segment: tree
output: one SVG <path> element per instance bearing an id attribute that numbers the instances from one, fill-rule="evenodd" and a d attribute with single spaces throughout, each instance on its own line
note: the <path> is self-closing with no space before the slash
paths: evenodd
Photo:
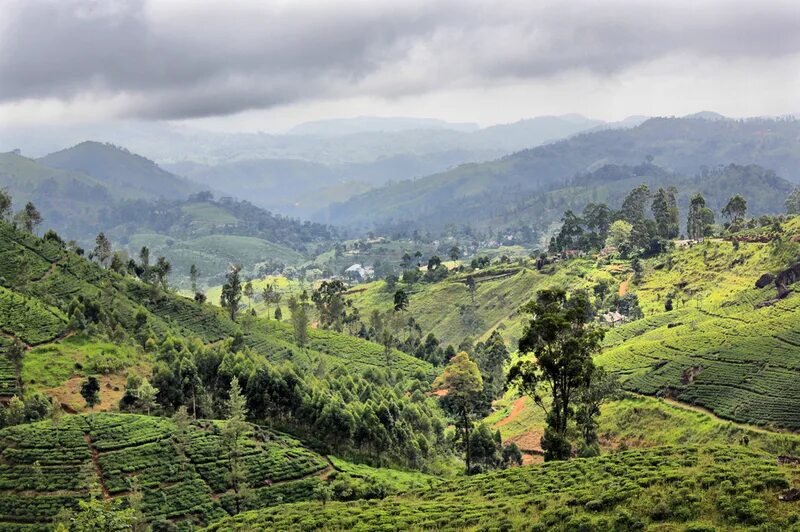
<path id="1" fill-rule="evenodd" d="M 158 284 L 160 284 L 163 290 L 168 290 L 168 277 L 170 272 L 172 268 L 171 263 L 167 261 L 165 257 L 161 256 L 157 259 L 156 265 L 153 268 Z"/>
<path id="2" fill-rule="evenodd" d="M 626 197 L 620 209 L 620 214 L 624 220 L 634 226 L 644 221 L 645 217 L 645 208 L 647 201 L 651 194 L 649 188 L 646 184 L 642 184 L 630 192 Z"/>
<path id="3" fill-rule="evenodd" d="M 145 378 L 140 385 L 138 389 L 138 398 L 147 415 L 149 415 L 152 408 L 156 406 L 156 400 L 159 390 L 155 387 Z"/>
<path id="4" fill-rule="evenodd" d="M 99 395 L 100 387 L 99 383 L 96 377 L 90 375 L 83 383 L 79 392 L 86 402 L 87 407 L 92 408 L 101 402 Z"/>
<path id="5" fill-rule="evenodd" d="M 583 237 L 584 239 L 583 220 L 576 215 L 572 210 L 566 210 L 562 218 L 562 227 L 555 239 L 554 244 L 554 251 L 559 251 L 580 249 Z"/>
<path id="6" fill-rule="evenodd" d="M 231 265 L 226 276 L 226 282 L 222 285 L 220 305 L 228 311 L 231 320 L 235 321 L 242 295 L 242 288 L 239 273 L 242 267 L 238 265 Z"/>
<path id="7" fill-rule="evenodd" d="M 341 331 L 342 325 L 347 318 L 346 313 L 348 302 L 345 300 L 343 295 L 346 291 L 346 287 L 342 281 L 338 280 L 331 281 L 323 281 L 319 287 L 313 292 L 311 299 L 315 304 L 319 314 L 319 322 L 322 327 L 333 327 L 336 331 Z"/>
<path id="8" fill-rule="evenodd" d="M 5 188 L 0 188 L 0 220 L 4 221 L 8 219 L 12 212 L 12 197 Z"/>
<path id="9" fill-rule="evenodd" d="M 442 261 L 440 257 L 436 255 L 432 255 L 428 261 L 427 266 L 427 271 L 431 271 L 436 270 L 440 266 Z"/>
<path id="10" fill-rule="evenodd" d="M 262 291 L 262 298 L 266 306 L 267 310 L 266 315 L 268 320 L 270 316 L 270 308 L 273 303 L 277 304 L 280 300 L 281 294 L 276 291 L 273 284 L 269 283 Z"/>
<path id="11" fill-rule="evenodd" d="M 604 335 L 603 330 L 588 323 L 592 314 L 590 302 L 585 294 L 578 292 L 568 298 L 565 291 L 559 289 L 539 290 L 537 297 L 521 309 L 532 316 L 526 325 L 519 341 L 519 352 L 535 358 L 526 357 L 514 364 L 509 371 L 508 381 L 522 393 L 531 397 L 547 416 L 547 426 L 541 442 L 547 460 L 567 459 L 572 449 L 567 436 L 568 423 L 573 414 L 575 394 L 588 383 L 594 367 L 592 356 L 600 350 L 600 343 Z M 547 390 L 551 396 L 549 403 L 540 395 Z"/>
<path id="12" fill-rule="evenodd" d="M 793 189 L 787 197 L 785 201 L 785 206 L 788 214 L 800 214 L 800 186 Z"/>
<path id="13" fill-rule="evenodd" d="M 458 246 L 453 246 L 449 251 L 449 256 L 452 261 L 456 261 L 460 258 L 461 254 L 461 251 Z"/>
<path id="14" fill-rule="evenodd" d="M 604 203 L 596 203 L 590 202 L 585 207 L 582 214 L 585 225 L 590 232 L 588 245 L 596 249 L 601 247 L 607 238 L 609 229 L 612 222 L 612 210 Z"/>
<path id="15" fill-rule="evenodd" d="M 190 268 L 190 279 L 192 292 L 196 294 L 197 292 L 197 282 L 199 278 L 200 272 L 196 265 L 192 264 Z"/>
<path id="16" fill-rule="evenodd" d="M 600 414 L 602 404 L 610 400 L 618 399 L 621 395 L 622 391 L 621 385 L 616 375 L 608 373 L 601 368 L 595 366 L 589 375 L 587 384 L 580 389 L 577 398 L 576 420 L 583 439 L 580 455 L 585 457 L 599 455 L 599 449 L 597 433 L 598 424 L 596 419 Z"/>
<path id="17" fill-rule="evenodd" d="M 226 404 L 227 410 L 227 419 L 222 431 L 221 443 L 228 462 L 228 483 L 233 490 L 237 513 L 241 512 L 241 506 L 246 497 L 247 486 L 246 481 L 246 472 L 244 468 L 242 448 L 240 441 L 247 429 L 246 416 L 247 416 L 246 399 L 240 387 L 238 377 L 234 376 L 231 381 L 228 400 Z"/>
<path id="18" fill-rule="evenodd" d="M 408 296 L 404 290 L 398 289 L 395 293 L 393 298 L 394 304 L 394 311 L 398 312 L 407 310 L 409 304 L 409 300 Z"/>
<path id="19" fill-rule="evenodd" d="M 677 189 L 673 186 L 666 188 L 659 188 L 654 197 L 651 207 L 656 223 L 656 228 L 658 236 L 665 239 L 672 239 L 677 237 L 680 231 L 678 218 L 679 214 L 676 199 Z"/>
<path id="20" fill-rule="evenodd" d="M 728 202 L 722 211 L 723 216 L 729 219 L 732 225 L 736 225 L 744 219 L 747 209 L 747 203 L 744 197 L 736 193 Z"/>
<path id="21" fill-rule="evenodd" d="M 701 194 L 697 194 L 691 198 L 687 222 L 687 237 L 694 240 L 700 240 L 705 236 L 709 236 L 714 220 L 714 216 L 712 211 L 706 207 L 706 202 Z"/>
<path id="22" fill-rule="evenodd" d="M 295 341 L 300 347 L 304 347 L 307 341 L 308 333 L 307 329 L 309 321 L 306 308 L 306 303 L 292 296 L 288 301 L 288 306 L 291 313 L 291 320 L 294 331 Z"/>
<path id="23" fill-rule="evenodd" d="M 95 239 L 95 247 L 92 253 L 92 257 L 100 263 L 101 265 L 106 266 L 112 255 L 112 245 L 110 241 L 103 232 L 100 232 Z"/>
<path id="24" fill-rule="evenodd" d="M 606 246 L 622 249 L 629 245 L 633 227 L 630 223 L 624 220 L 615 220 L 610 226 L 606 242 Z"/>
<path id="25" fill-rule="evenodd" d="M 280 321 L 282 318 L 282 311 L 280 307 L 281 306 L 277 306 L 275 310 L 274 316 L 277 321 Z"/>
<path id="26" fill-rule="evenodd" d="M 253 286 L 251 281 L 247 281 L 244 286 L 243 293 L 248 299 L 248 307 L 252 307 L 252 298 L 254 297 L 255 293 Z"/>
<path id="27" fill-rule="evenodd" d="M 467 353 L 463 351 L 453 357 L 442 373 L 433 383 L 434 389 L 446 390 L 445 403 L 457 417 L 457 427 L 462 431 L 465 448 L 466 471 L 471 472 L 471 457 L 470 434 L 472 426 L 471 414 L 480 398 L 483 387 L 483 380 L 479 369 L 476 363 L 472 361 Z"/>
<path id="28" fill-rule="evenodd" d="M 41 214 L 32 202 L 27 202 L 23 210 L 19 214 L 19 219 L 25 230 L 34 234 L 38 227 L 43 221 Z"/>

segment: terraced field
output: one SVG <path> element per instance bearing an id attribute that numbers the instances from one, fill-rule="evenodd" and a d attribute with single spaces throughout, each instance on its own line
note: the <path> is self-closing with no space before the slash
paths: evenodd
<path id="1" fill-rule="evenodd" d="M 199 422 L 191 425 L 187 459 L 182 460 L 173 440 L 174 426 L 169 419 L 135 415 L 97 414 L 66 417 L 57 427 L 48 422 L 11 427 L 0 431 L 0 529 L 48 529 L 48 522 L 62 508 L 75 508 L 78 501 L 88 497 L 91 484 L 99 484 L 103 497 L 126 497 L 137 480 L 144 498 L 144 513 L 151 522 L 170 521 L 184 528 L 209 522 L 227 515 L 225 508 L 231 505 L 226 478 L 227 467 L 220 446 L 221 422 Z M 278 500 L 291 501 L 310 497 L 319 473 L 331 467 L 325 458 L 301 446 L 299 442 L 285 435 L 255 427 L 242 443 L 245 449 L 244 466 L 258 506 L 273 503 Z"/>
<path id="2" fill-rule="evenodd" d="M 423 489 L 378 502 L 322 503 L 305 502 L 245 513 L 214 524 L 208 530 L 309 530 L 323 528 L 327 530 L 428 529 L 453 530 L 639 530 L 650 527 L 666 530 L 737 530 L 751 526 L 786 527 L 797 521 L 798 502 L 779 502 L 778 497 L 797 477 L 797 470 L 777 466 L 773 458 L 743 448 L 689 447 L 661 447 L 519 468 L 444 482 L 433 489 Z"/>
<path id="3" fill-rule="evenodd" d="M 765 244 L 743 244 L 737 253 L 728 242 L 711 242 L 673 253 L 671 269 L 651 269 L 635 289 L 646 310 L 652 313 L 646 318 L 613 330 L 606 336 L 606 349 L 598 359 L 599 363 L 623 376 L 626 388 L 642 393 L 663 395 L 711 410 L 719 416 L 746 423 L 800 429 L 800 313 L 800 295 L 796 286 L 788 297 L 772 305 L 759 308 L 758 304 L 775 296 L 775 286 L 758 289 L 753 286 L 760 273 L 777 269 Z M 669 291 L 685 293 L 685 301 L 671 312 L 663 312 L 663 301 Z"/>

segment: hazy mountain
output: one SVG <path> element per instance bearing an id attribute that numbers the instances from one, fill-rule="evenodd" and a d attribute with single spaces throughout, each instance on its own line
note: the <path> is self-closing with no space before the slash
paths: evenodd
<path id="1" fill-rule="evenodd" d="M 370 132 L 393 132 L 413 130 L 437 130 L 441 129 L 466 132 L 479 130 L 478 124 L 472 123 L 453 123 L 435 119 L 402 117 L 359 117 L 355 118 L 331 119 L 307 122 L 294 127 L 287 132 L 292 135 L 342 136 L 352 134 Z"/>
<path id="2" fill-rule="evenodd" d="M 428 229 L 439 229 L 450 223 L 481 225 L 523 198 L 564 187 L 578 173 L 589 171 L 610 163 L 635 165 L 649 157 L 658 165 L 672 172 L 690 176 L 702 173 L 703 168 L 732 163 L 761 165 L 792 181 L 800 181 L 800 121 L 779 119 L 722 120 L 686 117 L 651 119 L 632 129 L 601 130 L 577 135 L 564 140 L 515 153 L 488 163 L 463 165 L 453 170 L 416 180 L 397 183 L 374 190 L 331 208 L 326 219 L 332 223 L 366 227 L 390 223 L 412 223 Z M 522 216 L 518 222 L 527 222 Z"/>
<path id="3" fill-rule="evenodd" d="M 87 141 L 70 148 L 53 153 L 39 159 L 41 163 L 47 166 L 77 171 L 93 176 L 101 182 L 130 190 L 139 191 L 145 196 L 176 198 L 184 197 L 198 188 L 193 184 L 160 168 L 155 162 L 117 146 L 91 141 Z"/>

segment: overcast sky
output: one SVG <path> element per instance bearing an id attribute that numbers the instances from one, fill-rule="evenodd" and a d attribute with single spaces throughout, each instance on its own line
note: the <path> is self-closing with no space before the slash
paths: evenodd
<path id="1" fill-rule="evenodd" d="M 680 115 L 709 109 L 731 116 L 800 113 L 800 0 L 532 1 L 517 2 L 456 0 L 277 1 L 61 0 L 0 0 L 0 121 L 6 124 L 63 124 L 124 119 L 165 120 L 213 129 L 279 131 L 305 120 L 364 115 L 429 117 L 486 124 L 514 121 L 529 116 L 575 112 L 611 121 L 630 115 Z"/>

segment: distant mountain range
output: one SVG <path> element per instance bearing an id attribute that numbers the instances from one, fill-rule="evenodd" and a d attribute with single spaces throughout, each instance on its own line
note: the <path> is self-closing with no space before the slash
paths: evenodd
<path id="1" fill-rule="evenodd" d="M 449 224 L 469 224 L 483 228 L 522 223 L 542 226 L 553 221 L 552 217 L 531 216 L 517 212 L 519 205 L 535 203 L 537 198 L 552 191 L 569 188 L 572 180 L 578 174 L 590 172 L 609 164 L 636 165 L 647 159 L 669 172 L 682 176 L 697 176 L 696 183 L 701 184 L 704 170 L 732 163 L 743 165 L 758 164 L 791 181 L 800 182 L 800 121 L 789 119 L 762 119 L 734 120 L 704 113 L 698 116 L 681 118 L 652 118 L 633 128 L 617 129 L 600 128 L 484 163 L 470 164 L 420 179 L 403 181 L 375 189 L 334 206 L 317 218 L 331 223 L 364 229 L 385 228 L 414 228 L 440 230 Z M 577 192 L 593 189 L 594 183 L 586 183 L 571 195 L 576 198 L 583 197 Z M 768 210 L 782 210 L 782 204 L 772 202 Z"/>

